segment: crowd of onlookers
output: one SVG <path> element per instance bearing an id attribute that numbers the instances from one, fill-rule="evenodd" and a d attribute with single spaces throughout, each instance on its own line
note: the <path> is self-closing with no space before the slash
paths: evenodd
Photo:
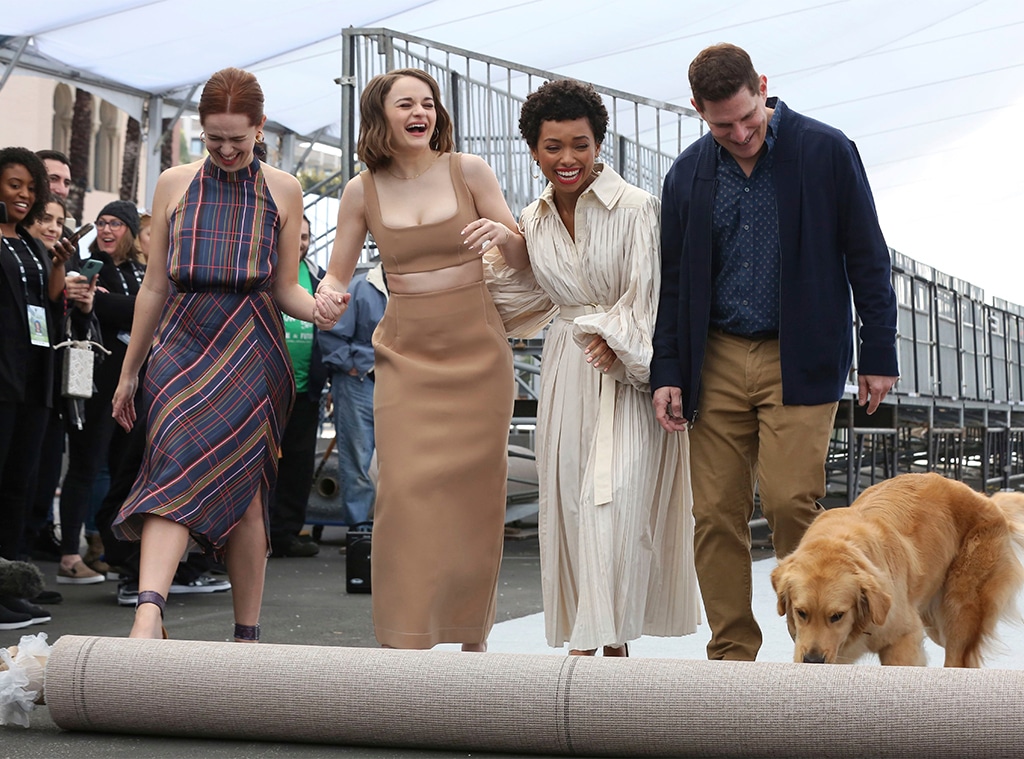
<path id="1" fill-rule="evenodd" d="M 0 203 L 4 203 L 3 246 L 0 255 L 0 403 L 0 558 L 56 563 L 52 578 L 60 587 L 117 581 L 117 603 L 135 606 L 138 594 L 138 544 L 117 539 L 110 526 L 137 478 L 146 442 L 145 423 L 126 431 L 112 419 L 112 402 L 132 330 L 135 301 L 145 275 L 152 217 L 125 199 L 108 202 L 93 221 L 76 229 L 67 207 L 72 178 L 69 159 L 59 151 L 7 148 L 0 151 Z M 373 486 L 367 475 L 373 450 L 372 411 L 372 350 L 368 338 L 383 311 L 383 305 L 364 306 L 318 340 L 313 326 L 285 316 L 286 336 L 299 392 L 281 445 L 280 478 L 271 505 L 272 556 L 315 556 L 320 548 L 303 530 L 321 423 L 324 388 L 334 375 L 335 408 L 342 481 L 353 500 L 338 521 L 366 521 L 373 503 Z M 178 594 L 219 592 L 231 589 L 218 564 L 200 553 L 189 553 L 179 565 L 169 592 Z M 0 595 L 0 630 L 18 629 L 51 620 L 50 607 L 63 601 L 59 591 L 45 590 L 33 599 Z M 90 397 L 69 396 L 64 378 L 68 343 L 89 344 L 93 366 Z M 309 220 L 303 217 L 302 246 L 303 268 L 314 288 L 324 273 L 307 254 L 310 242 Z M 340 422 L 349 408 L 357 425 Z"/>
<path id="2" fill-rule="evenodd" d="M 0 557 L 57 563 L 53 580 L 60 586 L 86 585 L 119 578 L 118 603 L 133 604 L 134 547 L 107 537 L 117 504 L 106 498 L 119 478 L 132 482 L 139 466 L 136 451 L 145 438 L 122 431 L 111 418 L 111 402 L 131 330 L 135 298 L 145 273 L 150 218 L 129 201 L 108 202 L 93 222 L 82 228 L 84 241 L 71 229 L 67 201 L 71 185 L 70 162 L 61 152 L 6 148 L 0 152 L 0 199 L 6 213 L 0 271 L 9 288 L 0 301 L 0 322 L 5 337 L 0 361 L 1 391 L 0 469 L 4 488 L 0 500 Z M 62 601 L 60 592 L 47 590 L 35 598 L 0 597 L 0 629 L 14 629 L 51 620 L 46 607 Z M 65 381 L 68 341 L 88 344 L 92 359 L 91 393 L 70 395 Z M 209 567 L 194 557 L 184 564 L 175 584 L 176 592 L 207 592 L 230 589 L 230 584 L 208 574 Z"/>

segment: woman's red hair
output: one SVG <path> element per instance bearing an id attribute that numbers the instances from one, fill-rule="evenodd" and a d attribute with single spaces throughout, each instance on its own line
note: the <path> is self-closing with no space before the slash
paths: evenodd
<path id="1" fill-rule="evenodd" d="M 251 126 L 258 125 L 264 117 L 264 98 L 262 90 L 255 76 L 249 72 L 231 67 L 220 70 L 212 75 L 203 89 L 198 108 L 201 124 L 209 115 L 225 113 L 246 115 Z"/>

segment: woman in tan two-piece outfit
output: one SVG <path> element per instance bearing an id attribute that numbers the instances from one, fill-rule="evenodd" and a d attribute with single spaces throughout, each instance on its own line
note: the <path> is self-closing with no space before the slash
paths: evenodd
<path id="1" fill-rule="evenodd" d="M 464 650 L 483 651 L 495 616 L 496 590 L 503 543 L 508 434 L 514 393 L 511 353 L 502 324 L 483 280 L 482 253 L 497 247 L 513 268 L 527 265 L 525 245 L 490 167 L 478 157 L 452 153 L 451 120 L 442 105 L 437 83 L 425 71 L 403 69 L 373 78 L 362 93 L 359 156 L 369 169 L 350 181 L 343 193 L 330 269 L 322 287 L 345 288 L 369 230 L 378 246 L 391 297 L 375 335 L 375 428 L 379 473 L 374 519 L 372 576 L 374 628 L 380 644 L 391 647 L 427 649 L 439 643 L 461 643 Z"/>

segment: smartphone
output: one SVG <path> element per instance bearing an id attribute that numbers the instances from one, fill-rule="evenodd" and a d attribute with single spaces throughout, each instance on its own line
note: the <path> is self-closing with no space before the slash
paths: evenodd
<path id="1" fill-rule="evenodd" d="M 66 239 L 73 245 L 77 245 L 78 242 L 93 229 L 94 225 L 91 223 L 86 223 L 72 234 L 71 236 Z"/>
<path id="2" fill-rule="evenodd" d="M 91 280 L 93 276 L 99 273 L 103 266 L 103 262 L 97 259 L 91 258 L 84 261 L 79 268 L 79 273 L 86 278 Z"/>

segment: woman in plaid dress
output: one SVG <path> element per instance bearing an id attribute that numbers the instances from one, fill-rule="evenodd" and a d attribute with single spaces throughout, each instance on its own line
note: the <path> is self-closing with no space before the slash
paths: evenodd
<path id="1" fill-rule="evenodd" d="M 179 559 L 191 540 L 225 561 L 233 589 L 236 640 L 256 641 L 269 542 L 267 500 L 276 480 L 280 438 L 295 396 L 280 311 L 325 329 L 333 326 L 348 300 L 335 290 L 311 296 L 298 284 L 299 232 L 302 219 L 302 192 L 295 177 L 261 163 L 255 155 L 265 120 L 262 92 L 254 76 L 236 68 L 216 72 L 205 87 L 198 107 L 209 157 L 162 173 L 155 192 L 148 269 L 137 299 L 131 339 L 114 400 L 114 417 L 128 430 L 135 421 L 134 403 L 140 367 L 152 347 L 143 390 L 148 422 L 147 452 L 140 474 L 113 527 L 123 539 L 141 540 L 139 598 L 131 637 L 161 638 L 163 605 Z"/>

